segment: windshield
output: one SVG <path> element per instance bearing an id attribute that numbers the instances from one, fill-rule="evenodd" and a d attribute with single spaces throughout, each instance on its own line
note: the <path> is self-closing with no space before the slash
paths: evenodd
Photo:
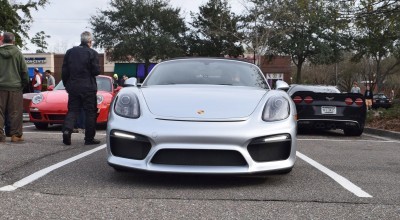
<path id="1" fill-rule="evenodd" d="M 112 91 L 112 87 L 110 79 L 103 77 L 96 77 L 96 79 L 98 91 L 103 91 L 110 92 Z M 55 90 L 65 90 L 65 86 L 64 86 L 62 81 L 60 81 L 54 89 Z"/>
<path id="2" fill-rule="evenodd" d="M 288 91 L 288 93 L 291 95 L 295 93 L 295 92 L 302 91 L 309 91 L 317 93 L 340 93 L 340 92 L 336 87 L 332 86 L 321 86 L 315 85 L 317 86 L 309 85 L 292 85 Z"/>
<path id="3" fill-rule="evenodd" d="M 269 89 L 269 87 L 259 68 L 252 64 L 238 61 L 218 59 L 184 59 L 180 60 L 177 60 L 161 63 L 154 67 L 154 68 L 147 79 L 142 86 L 159 85 L 188 84 L 226 85 L 239 86 L 261 87 L 265 89 Z"/>

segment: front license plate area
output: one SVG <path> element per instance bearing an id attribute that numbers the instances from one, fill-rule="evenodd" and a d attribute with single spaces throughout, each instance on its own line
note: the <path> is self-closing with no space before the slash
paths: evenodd
<path id="1" fill-rule="evenodd" d="M 336 114 L 336 106 L 322 106 L 321 109 L 321 113 L 324 114 Z"/>

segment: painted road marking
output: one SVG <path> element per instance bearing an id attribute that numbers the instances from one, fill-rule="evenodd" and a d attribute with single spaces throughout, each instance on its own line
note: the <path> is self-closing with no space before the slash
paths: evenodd
<path id="1" fill-rule="evenodd" d="M 59 168 L 77 160 L 87 156 L 93 153 L 105 148 L 107 146 L 104 144 L 94 149 L 87 151 L 71 158 L 63 161 L 41 170 L 34 173 L 29 176 L 22 179 L 18 181 L 11 185 L 5 186 L 0 189 L 0 191 L 13 191 L 30 183 L 38 179 Z M 354 194 L 359 197 L 364 197 L 368 198 L 372 197 L 372 196 L 345 178 L 331 170 L 315 161 L 303 154 L 297 151 L 296 155 L 303 160 L 313 166 L 327 175 L 344 187 L 346 189 Z M 316 140 L 314 139 L 298 139 L 301 140 Z M 42 132 L 28 132 L 31 133 L 44 133 Z M 382 142 L 388 142 L 386 141 L 379 141 Z M 339 139 L 334 141 L 340 141 Z M 105 135 L 104 133 L 100 135 Z M 327 141 L 326 139 L 323 140 Z"/>
<path id="2" fill-rule="evenodd" d="M 297 156 L 308 163 L 324 173 L 330 177 L 346 189 L 354 194 L 359 197 L 370 198 L 372 198 L 372 196 L 342 176 L 338 174 L 324 166 L 315 161 L 303 154 L 297 151 L 296 154 Z"/>
<path id="3" fill-rule="evenodd" d="M 299 138 L 296 140 L 301 141 L 318 141 L 335 142 L 368 142 L 385 143 L 399 143 L 400 141 L 392 140 L 389 139 L 385 140 L 351 140 L 333 139 L 305 139 Z"/>
<path id="4" fill-rule="evenodd" d="M 94 153 L 105 148 L 107 144 L 104 144 L 100 146 L 93 149 L 80 154 L 66 160 L 60 162 L 44 169 L 38 171 L 18 181 L 11 185 L 5 186 L 0 188 L 0 191 L 13 191 L 30 183 L 40 178 L 57 169 L 75 161 Z"/>
<path id="5" fill-rule="evenodd" d="M 23 128 L 34 127 L 36 125 L 29 125 L 27 126 L 23 126 Z"/>

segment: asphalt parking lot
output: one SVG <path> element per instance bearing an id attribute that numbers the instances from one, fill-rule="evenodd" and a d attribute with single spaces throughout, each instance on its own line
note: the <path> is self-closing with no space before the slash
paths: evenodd
<path id="1" fill-rule="evenodd" d="M 119 219 L 123 218 L 164 219 L 326 219 L 400 219 L 400 194 L 399 190 L 400 174 L 400 140 L 376 135 L 364 134 L 360 137 L 346 137 L 340 132 L 323 132 L 315 134 L 299 134 L 298 139 L 297 162 L 292 172 L 287 175 L 255 176 L 216 176 L 152 174 L 115 171 L 106 164 L 105 129 L 97 130 L 97 137 L 103 142 L 97 146 L 84 146 L 83 134 L 73 134 L 71 147 L 62 144 L 60 126 L 54 126 L 45 131 L 39 131 L 30 123 L 24 123 L 24 137 L 26 141 L 20 144 L 5 143 L 0 145 L 0 216 L 4 219 L 54 219 L 82 219 Z"/>

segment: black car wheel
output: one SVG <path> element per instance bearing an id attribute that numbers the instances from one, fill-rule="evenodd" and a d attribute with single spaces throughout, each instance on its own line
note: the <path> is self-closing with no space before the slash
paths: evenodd
<path id="1" fill-rule="evenodd" d="M 347 136 L 360 136 L 363 132 L 364 128 L 363 126 L 360 128 L 344 128 L 343 131 L 344 129 L 344 134 Z"/>
<path id="2" fill-rule="evenodd" d="M 43 130 L 48 128 L 48 123 L 34 123 L 35 127 L 39 130 Z"/>

